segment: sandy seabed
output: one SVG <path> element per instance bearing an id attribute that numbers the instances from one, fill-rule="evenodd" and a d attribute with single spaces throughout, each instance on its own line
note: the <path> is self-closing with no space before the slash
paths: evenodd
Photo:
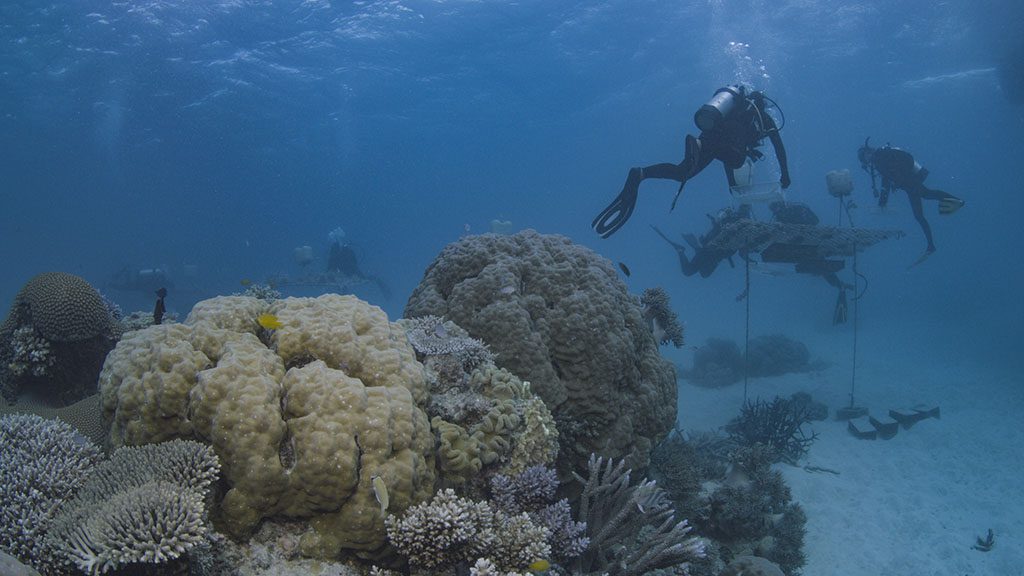
<path id="1" fill-rule="evenodd" d="M 880 576 L 891 575 L 940 576 L 1024 575 L 1024 386 L 1020 375 L 962 358 L 937 357 L 923 349 L 907 353 L 877 340 L 873 346 L 862 347 L 857 376 L 857 404 L 867 407 L 873 415 L 886 415 L 889 409 L 924 403 L 941 406 L 941 419 L 926 419 L 888 440 L 859 440 L 848 432 L 846 423 L 830 420 L 809 425 L 819 436 L 800 466 L 778 465 L 808 517 L 804 575 Z M 804 390 L 831 409 L 849 404 L 850 368 L 847 349 L 828 350 L 808 341 L 812 354 L 829 361 L 829 367 L 817 372 L 749 380 L 748 396 L 767 399 Z M 743 383 L 716 389 L 699 388 L 680 379 L 680 426 L 686 430 L 717 429 L 738 413 L 743 401 Z M 971 548 L 991 527 L 995 534 L 995 546 L 987 553 Z M 805 465 L 836 470 L 839 474 L 805 471 Z"/>

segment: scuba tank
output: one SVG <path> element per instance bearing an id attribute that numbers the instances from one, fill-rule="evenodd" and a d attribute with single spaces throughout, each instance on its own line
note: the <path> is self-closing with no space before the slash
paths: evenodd
<path id="1" fill-rule="evenodd" d="M 710 100 L 696 111 L 694 118 L 695 123 L 701 131 L 711 131 L 727 116 L 740 105 L 745 98 L 744 87 L 736 85 L 732 85 L 718 89 Z"/>

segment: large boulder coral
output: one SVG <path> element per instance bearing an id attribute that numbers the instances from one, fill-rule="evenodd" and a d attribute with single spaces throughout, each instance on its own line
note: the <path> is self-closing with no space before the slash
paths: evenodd
<path id="1" fill-rule="evenodd" d="M 87 281 L 76 275 L 60 272 L 40 273 L 28 281 L 16 295 L 7 318 L 0 327 L 0 394 L 12 403 L 20 393 L 30 391 L 52 403 L 61 405 L 75 402 L 95 392 L 97 378 L 106 355 L 114 345 L 118 331 L 107 302 Z"/>
<path id="2" fill-rule="evenodd" d="M 584 471 L 591 452 L 614 458 L 626 458 L 631 467 L 645 468 L 651 446 L 668 432 L 676 418 L 676 385 L 674 368 L 662 359 L 636 298 L 630 295 L 609 261 L 562 236 L 542 234 L 529 230 L 509 236 L 490 234 L 466 237 L 445 247 L 430 266 L 406 305 L 406 318 L 437 315 L 453 321 L 487 344 L 495 354 L 495 363 L 528 382 L 554 414 L 561 446 L 560 473 L 566 478 L 570 470 Z"/>
<path id="3" fill-rule="evenodd" d="M 434 438 L 423 408 L 428 394 L 423 371 L 401 328 L 390 322 L 383 311 L 352 296 L 326 295 L 315 298 L 290 298 L 272 302 L 244 296 L 220 297 L 198 303 L 183 324 L 154 326 L 127 334 L 110 354 L 100 376 L 101 399 L 113 446 L 143 444 L 181 437 L 211 444 L 221 461 L 227 491 L 214 510 L 214 523 L 232 535 L 246 537 L 262 518 L 281 517 L 305 520 L 307 527 L 299 546 L 306 555 L 324 558 L 335 557 L 343 550 L 374 551 L 384 544 L 383 512 L 372 478 L 383 480 L 390 498 L 390 511 L 400 510 L 431 497 L 434 483 Z M 271 330 L 260 327 L 259 315 L 274 314 L 281 326 Z"/>

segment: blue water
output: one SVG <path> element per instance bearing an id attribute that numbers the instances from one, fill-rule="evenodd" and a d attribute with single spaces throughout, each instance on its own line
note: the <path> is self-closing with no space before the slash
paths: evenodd
<path id="1" fill-rule="evenodd" d="M 712 166 L 689 184 L 677 210 L 668 211 L 675 184 L 648 180 L 630 224 L 609 240 L 599 239 L 588 223 L 618 193 L 629 166 L 679 161 L 695 109 L 722 84 L 743 81 L 767 91 L 786 112 L 783 132 L 794 182 L 788 197 L 812 205 L 827 222 L 836 214 L 823 182 L 827 170 L 850 167 L 856 175 L 859 225 L 904 228 L 908 237 L 873 247 L 858 262 L 871 284 L 860 311 L 862 323 L 882 325 L 921 354 L 970 354 L 1012 367 L 1024 310 L 1019 298 L 1024 130 L 1024 104 L 1009 100 L 996 70 L 1021 34 L 1024 8 L 1011 0 L 874 2 L 719 0 L 700 2 L 605 1 L 434 2 L 98 2 L 88 0 L 50 4 L 6 1 L 0 9 L 0 146 L 0 303 L 8 303 L 25 280 L 43 270 L 79 273 L 101 288 L 118 269 L 163 267 L 175 281 L 167 306 L 183 315 L 197 299 L 241 290 L 240 281 L 301 272 L 292 257 L 295 246 L 314 246 L 322 267 L 330 230 L 342 226 L 367 272 L 389 284 L 391 298 L 370 290 L 363 295 L 397 317 L 423 271 L 444 245 L 468 233 L 487 232 L 492 218 L 569 237 L 631 267 L 630 287 L 666 286 L 693 340 L 742 334 L 745 309 L 734 298 L 743 288 L 743 270 L 723 267 L 710 280 L 680 276 L 674 253 L 647 226 L 653 223 L 673 234 L 703 231 L 707 214 L 731 202 L 719 166 Z M 866 136 L 909 149 L 931 172 L 928 183 L 968 200 L 965 210 L 940 219 L 932 202 L 925 205 L 940 251 L 922 266 L 906 270 L 925 245 L 901 192 L 884 215 L 872 213 L 867 175 L 857 169 L 856 149 Z M 834 292 L 815 278 L 754 275 L 752 296 L 754 330 L 829 333 Z M 106 291 L 127 309 L 149 309 L 151 294 Z"/>

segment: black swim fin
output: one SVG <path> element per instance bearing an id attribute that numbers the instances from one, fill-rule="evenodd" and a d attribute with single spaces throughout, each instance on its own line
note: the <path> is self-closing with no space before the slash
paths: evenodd
<path id="1" fill-rule="evenodd" d="M 965 205 L 964 201 L 955 197 L 948 197 L 940 200 L 939 203 L 939 213 L 942 215 L 949 215 L 954 213 Z"/>
<path id="2" fill-rule="evenodd" d="M 837 325 L 845 323 L 847 320 L 847 305 L 846 290 L 842 287 L 839 291 L 833 317 L 833 325 Z"/>

